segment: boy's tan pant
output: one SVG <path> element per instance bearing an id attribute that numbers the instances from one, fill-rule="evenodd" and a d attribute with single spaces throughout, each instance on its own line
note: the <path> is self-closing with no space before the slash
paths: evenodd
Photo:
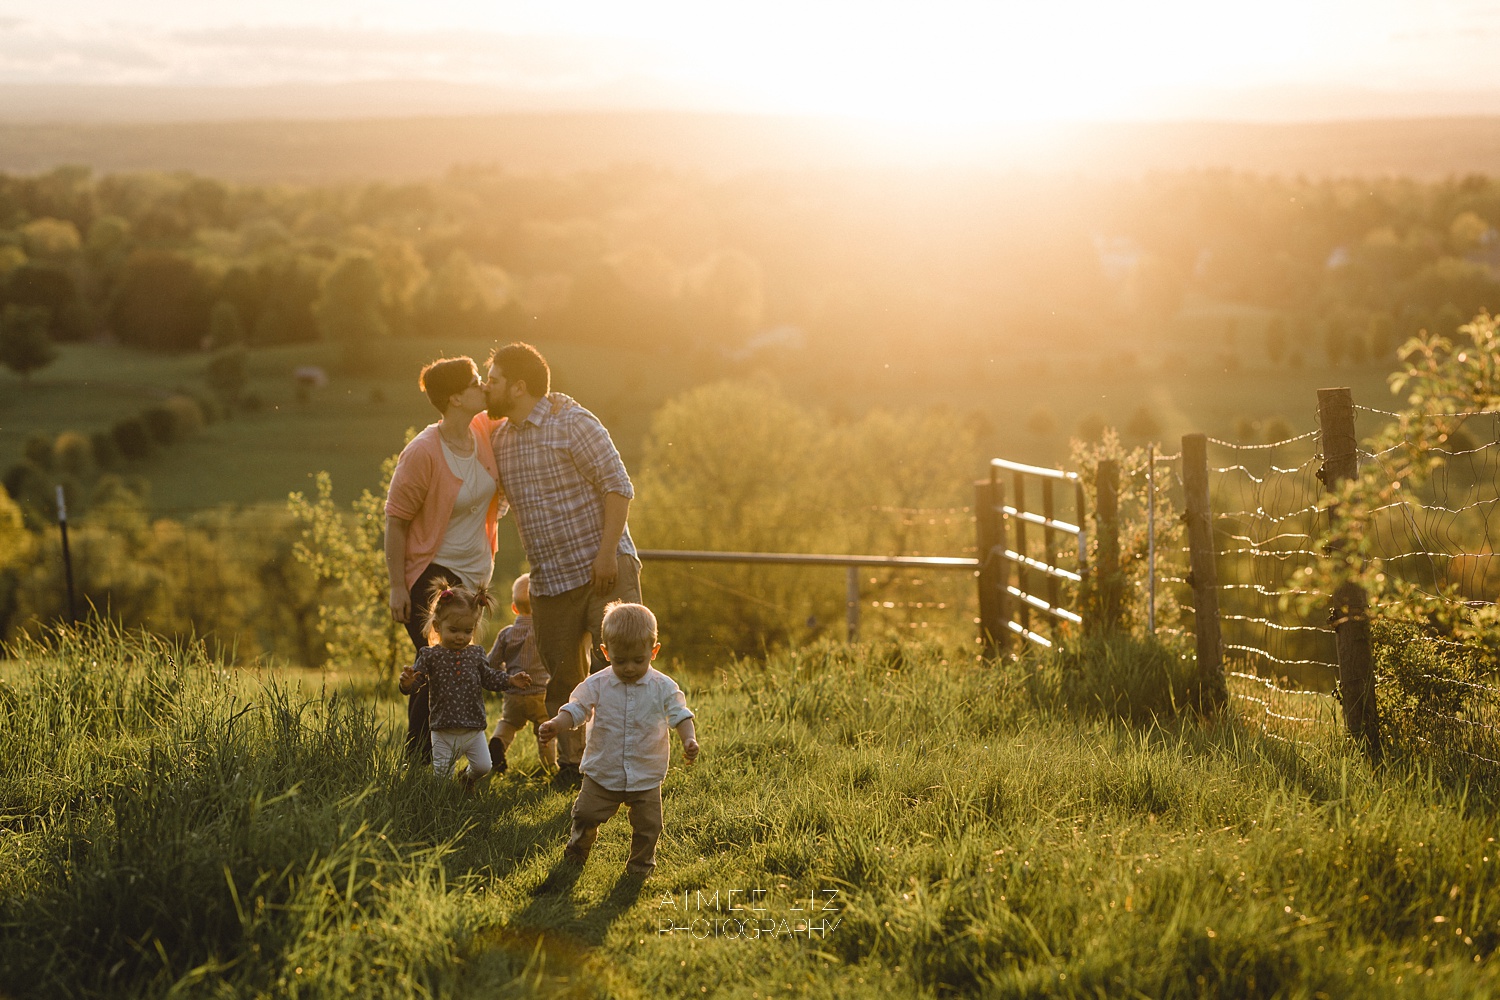
<path id="1" fill-rule="evenodd" d="M 616 814 L 621 805 L 626 806 L 633 833 L 627 872 L 646 874 L 655 868 L 655 851 L 663 826 L 661 786 L 637 792 L 619 792 L 606 789 L 585 774 L 578 797 L 573 807 L 571 836 L 564 850 L 565 856 L 579 863 L 586 860 L 597 838 L 598 827 Z"/>

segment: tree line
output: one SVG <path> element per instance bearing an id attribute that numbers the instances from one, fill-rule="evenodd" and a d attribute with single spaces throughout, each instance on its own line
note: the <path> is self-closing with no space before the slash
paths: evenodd
<path id="1" fill-rule="evenodd" d="M 152 350 L 197 351 L 327 340 L 342 343 L 355 366 L 389 337 L 528 337 L 632 344 L 663 351 L 752 352 L 772 330 L 794 328 L 809 358 L 854 370 L 910 361 L 914 341 L 938 350 L 941 375 L 980 378 L 1017 336 L 1064 345 L 1151 343 L 1192 295 L 1272 310 L 1272 322 L 1237 336 L 1260 339 L 1271 363 L 1339 364 L 1393 356 L 1394 346 L 1421 328 L 1444 332 L 1483 309 L 1500 307 L 1500 184 L 1481 176 L 1427 184 L 1410 180 L 1319 180 L 1211 172 L 1166 174 L 1125 181 L 917 172 L 770 173 L 721 179 L 637 167 L 570 175 L 527 176 L 486 169 L 457 170 L 426 183 L 244 184 L 185 174 L 106 175 L 70 166 L 32 176 L 0 175 L 0 356 L 20 372 L 45 366 L 48 342 L 104 337 Z"/>

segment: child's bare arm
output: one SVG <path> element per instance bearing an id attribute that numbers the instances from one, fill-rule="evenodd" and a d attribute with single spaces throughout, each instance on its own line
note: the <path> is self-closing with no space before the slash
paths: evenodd
<path id="1" fill-rule="evenodd" d="M 558 733 L 570 731 L 575 728 L 571 715 L 561 709 L 555 717 L 541 724 L 537 730 L 538 740 L 543 743 L 550 742 Z"/>
<path id="2" fill-rule="evenodd" d="M 700 747 L 695 735 L 694 719 L 686 718 L 675 727 L 683 746 L 683 754 L 685 762 L 690 764 L 695 761 L 700 751 Z"/>
<path id="3" fill-rule="evenodd" d="M 425 669 L 421 664 L 421 656 L 419 655 L 418 662 L 404 667 L 398 678 L 398 689 L 405 695 L 409 695 L 426 683 Z"/>

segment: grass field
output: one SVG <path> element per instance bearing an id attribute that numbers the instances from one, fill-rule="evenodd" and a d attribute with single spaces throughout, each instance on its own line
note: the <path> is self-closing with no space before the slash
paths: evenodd
<path id="1" fill-rule="evenodd" d="M 554 366 L 554 386 L 575 396 L 604 420 L 634 472 L 656 407 L 687 388 L 713 379 L 770 377 L 792 395 L 837 416 L 882 407 L 900 412 L 940 405 L 981 417 L 990 427 L 985 444 L 996 454 L 1032 462 L 1062 462 L 1080 418 L 1093 413 L 1122 428 L 1142 405 L 1154 411 L 1166 443 L 1191 430 L 1229 438 L 1236 419 L 1284 418 L 1297 432 L 1312 429 L 1316 387 L 1332 384 L 1353 385 L 1357 401 L 1384 407 L 1389 399 L 1383 367 L 1272 369 L 1262 361 L 1258 339 L 1243 335 L 1242 367 L 1230 372 L 1213 360 L 1225 318 L 1234 315 L 1248 330 L 1264 318 L 1253 310 L 1197 302 L 1185 310 L 1155 356 L 1118 353 L 1054 353 L 1048 344 L 1026 345 L 968 372 L 948 357 L 917 358 L 920 371 L 808 371 L 796 363 L 775 375 L 716 362 L 630 350 L 540 343 Z M 151 481 L 150 507 L 163 515 L 231 503 L 280 502 L 293 490 L 307 490 L 319 469 L 332 473 L 336 497 L 343 502 L 378 484 L 380 461 L 399 449 L 405 429 L 429 423 L 436 415 L 415 385 L 421 364 L 443 354 L 467 353 L 482 360 L 493 344 L 407 341 L 389 343 L 378 373 L 343 375 L 334 350 L 319 344 L 254 351 L 249 389 L 265 403 L 260 413 L 237 415 L 133 468 Z M 100 429 L 147 406 L 163 392 L 201 384 L 204 357 L 154 354 L 100 345 L 63 345 L 61 360 L 28 382 L 0 371 L 0 471 L 18 459 L 28 436 Z M 305 405 L 298 403 L 289 373 L 304 363 L 325 365 L 332 381 Z M 1027 422 L 1040 407 L 1050 413 L 1055 427 L 1049 433 L 1028 429 Z M 991 455 L 977 454 L 976 471 Z"/>
<path id="2" fill-rule="evenodd" d="M 664 788 L 668 822 L 656 874 L 642 884 L 622 876 L 629 832 L 613 820 L 581 874 L 560 861 L 570 797 L 543 784 L 523 737 L 514 771 L 477 797 L 397 765 L 390 703 L 359 684 L 334 692 L 222 668 L 192 652 L 109 635 L 81 635 L 51 650 L 23 649 L 0 677 L 0 724 L 9 737 L 0 782 L 0 993 L 10 996 L 515 996 L 936 997 L 945 995 L 1123 997 L 1485 996 L 1500 986 L 1492 956 L 1500 935 L 1495 782 L 1398 757 L 1376 774 L 1333 735 L 1303 748 L 1268 739 L 1233 718 L 1136 723 L 1063 705 L 1109 688 L 1109 677 L 1078 685 L 1043 663 L 979 666 L 937 646 L 819 647 L 680 679 L 697 714 L 704 756 L 693 769 L 675 763 Z"/>

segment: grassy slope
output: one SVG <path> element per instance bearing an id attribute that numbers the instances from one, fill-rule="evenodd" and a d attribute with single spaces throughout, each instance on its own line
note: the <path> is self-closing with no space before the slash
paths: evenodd
<path id="1" fill-rule="evenodd" d="M 657 996 L 932 996 L 955 990 L 993 995 L 1156 996 L 1487 995 L 1497 988 L 1490 957 L 1500 936 L 1494 786 L 1458 788 L 1399 762 L 1377 776 L 1336 742 L 1297 751 L 1231 721 L 1144 729 L 1059 711 L 1050 675 L 942 661 L 939 648 L 822 649 L 682 681 L 699 716 L 705 756 L 693 770 L 674 766 L 665 787 L 668 821 L 657 874 L 642 887 L 621 877 L 629 831 L 613 820 L 581 877 L 559 862 L 570 800 L 523 773 L 509 775 L 476 800 L 395 766 L 384 702 L 298 696 L 162 652 L 105 641 L 30 660 L 0 686 L 0 712 L 13 749 L 0 759 L 0 935 L 0 991 L 32 995 L 163 993 L 175 982 L 185 995 L 476 995 Z M 667 919 L 725 916 L 698 909 L 732 890 L 765 889 L 766 919 L 796 921 L 792 900 L 836 888 L 839 924 L 825 936 L 753 939 L 656 933 Z M 523 739 L 518 771 L 534 765 Z"/>

